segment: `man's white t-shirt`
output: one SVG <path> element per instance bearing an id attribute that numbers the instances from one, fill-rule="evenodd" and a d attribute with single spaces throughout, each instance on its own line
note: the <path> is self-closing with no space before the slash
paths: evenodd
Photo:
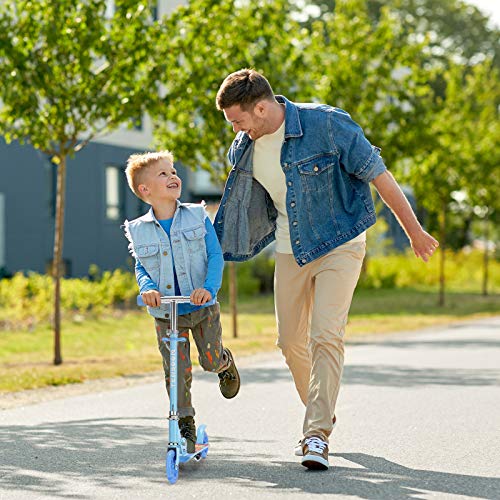
<path id="1" fill-rule="evenodd" d="M 256 140 L 254 144 L 253 163 L 253 176 L 266 190 L 269 194 L 278 212 L 277 220 L 276 239 L 276 252 L 288 254 L 293 254 L 290 238 L 288 217 L 286 207 L 286 180 L 285 175 L 281 167 L 281 151 L 284 140 L 285 124 L 285 120 L 281 125 L 274 133 L 264 135 Z M 366 231 L 359 235 L 347 243 L 366 240 Z"/>

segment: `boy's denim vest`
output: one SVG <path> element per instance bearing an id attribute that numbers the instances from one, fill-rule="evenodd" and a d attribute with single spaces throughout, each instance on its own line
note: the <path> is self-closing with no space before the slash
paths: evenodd
<path id="1" fill-rule="evenodd" d="M 376 217 L 369 182 L 387 170 L 379 154 L 380 149 L 371 145 L 365 137 L 361 128 L 343 110 L 320 104 L 295 104 L 280 96 L 276 96 L 277 101 L 285 104 L 285 140 L 281 152 L 281 165 L 287 184 L 286 203 L 293 254 L 298 265 L 302 266 L 322 256 L 358 235 L 375 223 Z M 242 261 L 251 258 L 275 239 L 277 212 L 268 193 L 252 176 L 253 142 L 246 133 L 239 132 L 229 150 L 228 158 L 233 168 L 229 174 L 214 225 L 226 260 Z"/>
<path id="2" fill-rule="evenodd" d="M 132 221 L 125 220 L 125 234 L 130 242 L 129 249 L 132 255 L 139 260 L 153 281 L 157 284 L 161 296 L 175 295 L 174 275 L 172 263 L 172 256 L 175 263 L 175 269 L 181 294 L 188 297 L 195 288 L 203 288 L 207 273 L 207 265 L 208 261 L 205 240 L 206 229 L 205 225 L 206 211 L 202 205 L 194 204 L 182 204 L 177 201 L 177 207 L 172 223 L 170 234 L 170 239 L 155 217 L 152 208 L 144 215 Z M 163 304 L 157 308 L 148 308 L 148 312 L 154 317 L 163 318 L 168 317 L 169 307 Z M 215 297 L 204 306 L 213 305 L 216 301 Z"/>

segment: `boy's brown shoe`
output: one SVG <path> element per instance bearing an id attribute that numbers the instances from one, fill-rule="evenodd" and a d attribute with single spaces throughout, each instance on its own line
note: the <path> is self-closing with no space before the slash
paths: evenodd
<path id="1" fill-rule="evenodd" d="M 196 435 L 196 429 L 194 419 L 192 416 L 187 416 L 179 418 L 179 427 L 181 436 L 186 439 L 187 453 L 195 453 Z"/>
<path id="2" fill-rule="evenodd" d="M 328 443 L 324 441 L 320 438 L 315 436 L 304 438 L 302 446 L 303 456 L 301 463 L 302 465 L 311 470 L 327 470 L 329 466 L 328 459 Z"/>
<path id="3" fill-rule="evenodd" d="M 239 374 L 235 365 L 234 359 L 229 349 L 226 348 L 224 349 L 228 356 L 230 363 L 227 369 L 223 371 L 218 374 L 219 378 L 219 387 L 222 394 L 225 398 L 229 399 L 233 398 L 238 394 L 240 387 L 240 378 Z"/>

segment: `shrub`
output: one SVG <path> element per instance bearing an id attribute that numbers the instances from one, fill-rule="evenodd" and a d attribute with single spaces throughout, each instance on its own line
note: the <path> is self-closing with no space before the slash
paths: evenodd
<path id="1" fill-rule="evenodd" d="M 133 274 L 119 269 L 114 271 L 107 271 L 101 274 L 98 280 L 85 278 L 79 279 L 63 279 L 61 283 L 61 308 L 63 317 L 70 317 L 76 314 L 97 316 L 110 311 L 113 307 L 122 306 L 129 306 L 134 303 L 138 288 Z M 53 310 L 53 284 L 51 276 L 34 273 L 23 274 L 18 272 L 12 278 L 0 280 L 0 324 L 5 328 L 30 328 L 37 324 L 50 322 Z"/>
<path id="2" fill-rule="evenodd" d="M 63 317 L 70 318 L 76 315 L 85 316 L 91 315 L 95 317 L 110 313 L 114 309 L 134 306 L 138 289 L 133 273 L 120 270 L 100 272 L 94 265 L 88 278 L 62 280 L 62 290 L 61 303 Z M 12 277 L 0 279 L 0 325 L 4 328 L 30 328 L 38 324 L 51 322 L 53 305 L 53 284 L 50 276 L 33 273 L 24 274 L 18 273 Z M 360 278 L 359 287 L 372 289 L 395 288 L 437 289 L 439 285 L 439 271 L 440 255 L 436 254 L 427 264 L 415 258 L 412 252 L 405 254 L 371 257 L 366 260 L 366 268 Z M 446 287 L 448 291 L 479 292 L 481 288 L 483 267 L 483 254 L 479 251 L 463 251 L 455 253 L 449 251 L 446 256 Z M 272 292 L 274 271 L 274 256 L 264 253 L 249 261 L 236 264 L 239 298 L 255 296 L 259 294 Z M 500 293 L 500 261 L 491 259 L 489 270 L 489 290 L 493 293 Z M 223 301 L 228 299 L 228 276 L 229 266 L 226 262 L 222 287 L 219 296 Z"/>

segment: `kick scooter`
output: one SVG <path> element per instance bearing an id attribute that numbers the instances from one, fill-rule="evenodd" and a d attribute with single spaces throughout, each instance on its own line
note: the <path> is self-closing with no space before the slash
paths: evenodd
<path id="1" fill-rule="evenodd" d="M 178 348 L 178 342 L 186 342 L 186 339 L 178 336 L 177 323 L 177 304 L 190 302 L 190 296 L 164 296 L 160 298 L 162 304 L 168 304 L 170 309 L 170 318 L 171 322 L 167 337 L 162 338 L 161 341 L 170 344 L 170 408 L 168 420 L 169 420 L 169 439 L 166 460 L 166 473 L 168 481 L 173 484 L 177 481 L 179 472 L 179 465 L 187 462 L 194 458 L 197 461 L 206 458 L 208 451 L 208 436 L 206 432 L 206 425 L 200 425 L 197 430 L 196 448 L 194 453 L 188 453 L 186 439 L 181 436 L 178 422 L 179 418 L 177 404 L 177 383 L 178 375 L 177 370 Z M 140 294 L 137 298 L 137 302 L 140 307 L 145 305 Z"/>

